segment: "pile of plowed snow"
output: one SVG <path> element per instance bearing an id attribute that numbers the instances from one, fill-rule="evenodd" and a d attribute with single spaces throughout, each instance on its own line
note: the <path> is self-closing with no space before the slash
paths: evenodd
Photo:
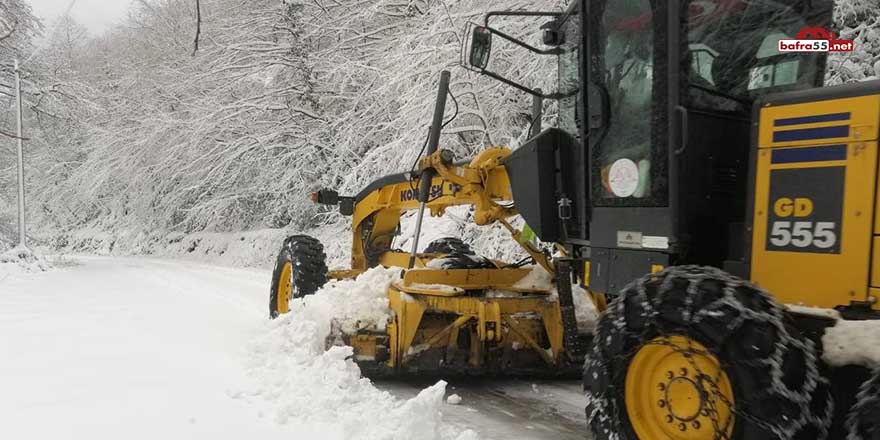
<path id="1" fill-rule="evenodd" d="M 0 254 L 0 274 L 11 272 L 40 272 L 49 270 L 52 267 L 50 263 L 27 247 L 19 246 L 11 248 L 7 251 Z"/>
<path id="2" fill-rule="evenodd" d="M 447 440 L 472 440 L 478 438 L 473 431 L 457 429 L 443 424 L 441 411 L 447 384 L 441 381 L 408 400 L 402 400 L 376 388 L 369 379 L 362 378 L 358 366 L 350 359 L 353 353 L 351 346 L 333 347 L 325 351 L 325 342 L 335 318 L 348 331 L 365 327 L 383 328 L 389 316 L 386 287 L 399 277 L 400 269 L 378 268 L 370 269 L 356 279 L 331 282 L 314 295 L 292 301 L 290 312 L 267 324 L 267 331 L 251 346 L 248 369 L 257 378 L 258 388 L 242 394 L 270 400 L 274 419 L 280 423 L 299 424 L 315 427 L 328 434 L 325 438 L 377 440 Z"/>
<path id="3" fill-rule="evenodd" d="M 834 327 L 827 328 L 823 338 L 824 352 L 823 356 L 826 362 L 834 366 L 840 366 L 852 364 L 873 368 L 880 368 L 880 346 L 877 342 L 880 338 L 880 320 L 853 321 L 839 320 Z"/>

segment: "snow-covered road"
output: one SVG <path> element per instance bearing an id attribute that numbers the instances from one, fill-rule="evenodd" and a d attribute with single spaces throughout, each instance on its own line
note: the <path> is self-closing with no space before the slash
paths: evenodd
<path id="1" fill-rule="evenodd" d="M 39 439 L 139 439 L 346 438 L 359 437 L 349 428 L 329 429 L 326 423 L 297 420 L 295 408 L 277 411 L 284 399 L 266 399 L 248 363 L 254 356 L 253 342 L 266 332 L 266 299 L 269 273 L 261 270 L 235 269 L 178 261 L 138 258 L 77 257 L 72 265 L 41 274 L 0 273 L 0 438 Z M 447 392 L 462 395 L 462 405 L 443 405 L 443 432 L 475 431 L 479 438 L 560 439 L 584 439 L 582 397 L 576 382 L 505 382 L 451 384 Z M 428 383 L 416 385 L 403 383 L 379 383 L 378 388 L 392 392 L 389 408 L 415 396 Z M 379 428 L 364 438 L 385 438 Z"/>
<path id="2" fill-rule="evenodd" d="M 481 379 L 464 382 L 452 381 L 447 388 L 448 394 L 457 394 L 463 399 L 460 405 L 444 408 L 444 419 L 451 423 L 470 428 L 477 432 L 482 439 L 587 440 L 584 410 L 585 402 L 580 381 L 545 381 L 501 380 Z M 381 389 L 386 389 L 400 397 L 412 398 L 426 383 L 421 382 L 383 381 L 376 385 Z"/>

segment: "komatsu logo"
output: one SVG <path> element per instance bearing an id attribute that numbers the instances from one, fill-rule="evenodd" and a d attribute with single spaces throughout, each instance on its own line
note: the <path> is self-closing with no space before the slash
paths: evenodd
<path id="1" fill-rule="evenodd" d="M 417 200 L 419 191 L 418 188 L 413 188 L 409 189 L 406 189 L 400 192 L 400 201 L 403 202 Z M 443 195 L 443 184 L 435 184 L 430 187 L 429 194 L 429 199 L 433 199 L 439 197 Z"/>

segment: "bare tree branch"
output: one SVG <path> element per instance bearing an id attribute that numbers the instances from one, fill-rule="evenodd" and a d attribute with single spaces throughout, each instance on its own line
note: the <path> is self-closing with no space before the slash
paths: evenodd
<path id="1" fill-rule="evenodd" d="M 314 0 L 314 2 L 325 14 L 329 15 L 329 11 L 317 0 Z"/>
<path id="2" fill-rule="evenodd" d="M 194 48 L 192 54 L 194 57 L 197 52 L 199 48 L 199 42 L 201 27 L 200 0 L 196 0 L 196 31 L 194 41 Z"/>
<path id="3" fill-rule="evenodd" d="M 9 28 L 8 32 L 5 33 L 5 35 L 0 35 L 0 41 L 2 41 L 10 37 L 16 30 L 18 23 L 17 21 L 13 21 L 12 25 Z"/>
<path id="4" fill-rule="evenodd" d="M 10 132 L 0 129 L 0 136 L 3 136 L 8 137 L 14 139 L 30 140 L 30 138 L 24 137 L 20 137 Z"/>

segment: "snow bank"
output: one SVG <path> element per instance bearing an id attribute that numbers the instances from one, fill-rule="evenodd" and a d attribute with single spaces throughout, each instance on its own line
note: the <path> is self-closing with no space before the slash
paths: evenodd
<path id="1" fill-rule="evenodd" d="M 40 256 L 35 253 L 29 248 L 21 246 L 17 246 L 1 254 L 0 255 L 0 273 L 15 271 L 34 272 L 42 272 L 51 269 L 51 264 Z"/>
<path id="2" fill-rule="evenodd" d="M 880 321 L 851 321 L 841 320 L 833 327 L 827 329 L 823 338 L 824 352 L 823 357 L 826 362 L 833 366 L 840 366 L 853 364 L 869 367 L 880 367 L 880 344 L 876 343 L 880 340 Z"/>
<path id="3" fill-rule="evenodd" d="M 305 232 L 288 229 L 264 229 L 234 232 L 198 232 L 187 234 L 163 231 L 125 231 L 112 233 L 94 229 L 86 229 L 54 236 L 45 240 L 54 251 L 61 253 L 112 255 L 146 255 L 178 258 L 234 267 L 272 268 L 282 243 L 287 236 L 298 234 L 307 234 L 318 238 L 325 246 L 328 268 L 348 268 L 351 243 L 350 225 L 347 221 L 325 225 Z"/>
<path id="4" fill-rule="evenodd" d="M 332 321 L 336 320 L 349 329 L 371 326 L 383 328 L 389 316 L 386 294 L 387 285 L 399 276 L 399 269 L 373 268 L 355 279 L 330 283 L 315 294 L 292 302 L 290 312 L 269 323 L 265 332 L 250 348 L 248 369 L 259 385 L 257 389 L 244 392 L 238 395 L 254 396 L 270 401 L 277 423 L 307 425 L 328 433 L 328 438 L 376 440 L 472 440 L 477 438 L 472 431 L 459 432 L 443 423 L 441 411 L 447 383 L 442 381 L 422 391 L 412 399 L 402 400 L 376 388 L 369 379 L 362 378 L 358 366 L 352 361 L 353 349 L 347 346 L 335 346 L 325 351 L 325 341 L 330 332 Z"/>

